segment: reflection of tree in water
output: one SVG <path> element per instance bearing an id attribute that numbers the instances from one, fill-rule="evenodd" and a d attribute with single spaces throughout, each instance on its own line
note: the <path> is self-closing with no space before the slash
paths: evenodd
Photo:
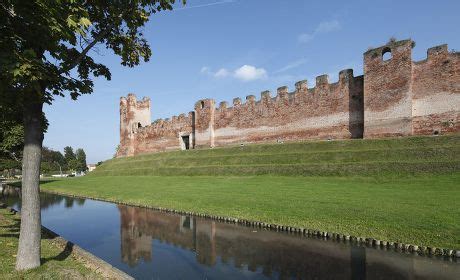
<path id="1" fill-rule="evenodd" d="M 65 208 L 71 208 L 73 207 L 74 199 L 70 197 L 65 197 Z"/>
<path id="2" fill-rule="evenodd" d="M 75 201 L 79 206 L 83 206 L 85 202 L 85 199 L 80 199 L 78 198 L 66 197 L 52 194 L 42 193 L 40 195 L 41 209 L 43 210 L 47 209 L 52 206 L 61 204 L 64 201 L 65 208 L 70 208 L 74 206 Z M 6 202 L 9 205 L 13 205 L 16 203 L 20 203 L 20 199 L 21 189 L 17 187 L 8 186 L 4 186 L 2 193 L 2 200 Z"/>
<path id="3" fill-rule="evenodd" d="M 80 206 L 83 206 L 85 202 L 85 199 L 81 198 L 75 198 L 76 203 Z"/>
<path id="4" fill-rule="evenodd" d="M 62 204 L 60 203 L 64 202 L 64 207 L 66 208 L 70 208 L 74 207 L 75 203 L 80 206 L 83 206 L 85 202 L 85 199 L 68 197 L 56 195 L 53 194 L 41 193 L 41 204 L 42 210 L 48 208 L 52 206 Z"/>

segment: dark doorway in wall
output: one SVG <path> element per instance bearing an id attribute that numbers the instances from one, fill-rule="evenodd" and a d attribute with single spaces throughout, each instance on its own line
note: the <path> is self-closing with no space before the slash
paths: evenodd
<path id="1" fill-rule="evenodd" d="M 185 136 L 181 136 L 183 144 L 184 149 L 186 150 L 190 149 L 190 136 L 188 135 L 183 135 Z"/>

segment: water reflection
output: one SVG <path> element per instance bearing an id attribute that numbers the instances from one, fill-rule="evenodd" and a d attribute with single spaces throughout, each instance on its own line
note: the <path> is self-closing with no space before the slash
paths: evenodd
<path id="1" fill-rule="evenodd" d="M 313 279 L 457 279 L 460 272 L 460 264 L 434 259 L 386 251 L 351 246 L 344 244 L 229 224 L 216 222 L 204 219 L 163 213 L 147 209 L 102 202 L 41 193 L 42 217 L 43 224 L 53 230 L 116 267 L 139 279 Z M 12 206 L 19 208 L 18 189 L 8 188 L 3 192 L 2 199 Z"/>
<path id="2" fill-rule="evenodd" d="M 41 194 L 40 198 L 41 209 L 45 210 L 52 206 L 59 205 L 64 201 L 65 208 L 72 208 L 75 202 L 78 206 L 83 206 L 85 202 L 85 199 L 68 197 L 55 195 L 45 194 Z M 1 192 L 0 200 L 4 202 L 8 205 L 18 208 L 20 208 L 19 201 L 21 197 L 21 190 L 19 187 L 15 187 L 7 185 L 4 185 Z"/>
<path id="3" fill-rule="evenodd" d="M 260 270 L 265 277 L 272 278 L 287 279 L 291 278 L 298 279 L 454 279 L 455 273 L 460 273 L 458 265 L 443 265 L 439 260 L 357 247 L 320 240 L 303 238 L 298 236 L 277 233 L 258 229 L 257 233 L 250 228 L 184 216 L 161 213 L 146 209 L 125 206 L 119 205 L 119 209 L 121 221 L 121 236 L 122 260 L 132 267 L 137 266 L 141 259 L 145 262 L 152 262 L 152 250 L 156 250 L 151 240 L 156 240 L 195 252 L 195 259 L 198 263 L 212 268 L 219 259 L 225 264 L 255 272 Z"/>

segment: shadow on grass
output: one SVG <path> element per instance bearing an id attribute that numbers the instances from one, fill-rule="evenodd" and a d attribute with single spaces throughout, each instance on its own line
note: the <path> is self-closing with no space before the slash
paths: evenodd
<path id="1" fill-rule="evenodd" d="M 48 179 L 44 180 L 40 180 L 40 185 L 42 185 L 50 183 L 57 181 L 61 181 L 58 179 Z"/>
<path id="2" fill-rule="evenodd" d="M 17 219 L 14 219 L 12 224 L 4 225 L 0 226 L 0 228 L 5 229 L 6 232 L 1 234 L 0 233 L 0 237 L 11 238 L 19 238 L 20 224 L 20 220 L 16 218 Z"/>
<path id="3" fill-rule="evenodd" d="M 72 253 L 74 245 L 73 243 L 69 242 L 67 242 L 65 247 L 62 252 L 60 252 L 57 256 L 46 258 L 41 258 L 41 264 L 44 264 L 50 261 L 63 261 L 67 259 Z"/>
<path id="4" fill-rule="evenodd" d="M 0 238 L 15 238 L 19 239 L 20 225 L 20 218 L 14 217 L 11 224 L 5 225 L 1 225 L 0 228 L 4 229 L 5 233 L 0 234 Z M 44 264 L 50 261 L 62 261 L 67 259 L 71 255 L 73 250 L 74 244 L 70 242 L 67 242 L 65 248 L 57 255 L 53 257 L 41 258 L 41 264 Z M 42 240 L 47 239 L 53 239 L 58 236 L 58 235 L 51 231 L 45 228 L 42 228 L 41 238 Z"/>

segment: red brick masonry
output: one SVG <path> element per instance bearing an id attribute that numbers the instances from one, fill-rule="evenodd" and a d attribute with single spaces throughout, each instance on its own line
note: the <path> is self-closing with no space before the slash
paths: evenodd
<path id="1" fill-rule="evenodd" d="M 413 40 L 403 40 L 389 43 L 384 46 L 367 51 L 364 55 L 364 75 L 355 77 L 351 69 L 339 71 L 339 82 L 329 83 L 327 75 L 317 76 L 315 88 L 308 88 L 307 80 L 296 82 L 294 91 L 290 93 L 286 86 L 278 88 L 276 97 L 272 97 L 269 91 L 262 91 L 260 101 L 253 95 L 247 96 L 244 104 L 240 98 L 234 98 L 232 108 L 225 102 L 221 102 L 217 108 L 213 99 L 199 100 L 195 105 L 194 111 L 164 120 L 150 121 L 150 99 L 137 100 L 134 93 L 120 99 L 120 144 L 117 156 L 127 156 L 160 151 L 224 146 L 233 144 L 320 139 L 376 138 L 392 136 L 422 135 L 451 133 L 460 131 L 460 52 L 448 52 L 447 44 L 431 48 L 427 51 L 427 59 L 416 62 L 412 61 Z M 384 61 L 383 54 L 390 52 L 391 58 Z"/>

